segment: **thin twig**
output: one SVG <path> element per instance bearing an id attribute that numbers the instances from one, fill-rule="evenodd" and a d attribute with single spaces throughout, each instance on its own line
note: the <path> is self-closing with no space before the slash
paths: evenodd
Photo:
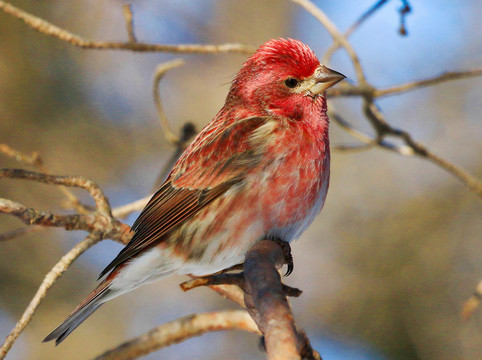
<path id="1" fill-rule="evenodd" d="M 126 24 L 126 28 L 129 42 L 134 43 L 138 42 L 137 41 L 134 30 L 133 17 L 132 7 L 131 4 L 127 4 L 123 5 L 123 13 L 125 20 Z"/>
<path id="2" fill-rule="evenodd" d="M 166 116 L 164 112 L 159 90 L 159 84 L 162 79 L 166 73 L 168 71 L 184 64 L 184 61 L 181 59 L 177 59 L 160 64 L 156 67 L 154 76 L 152 92 L 158 115 L 161 125 L 163 133 L 168 143 L 174 146 L 179 143 L 179 139 L 170 128 L 169 123 Z"/>
<path id="3" fill-rule="evenodd" d="M 44 165 L 42 158 L 38 152 L 34 152 L 30 155 L 25 154 L 19 151 L 12 148 L 6 144 L 0 144 L 0 153 L 12 158 L 19 162 L 22 162 L 26 164 L 38 167 Z"/>
<path id="4" fill-rule="evenodd" d="M 24 11 L 14 6 L 7 2 L 0 0 L 0 10 L 16 18 L 21 20 L 31 28 L 41 33 L 57 38 L 70 44 L 70 45 L 86 49 L 97 49 L 126 50 L 140 52 L 158 52 L 181 53 L 209 53 L 213 54 L 234 52 L 248 54 L 252 53 L 255 49 L 247 45 L 235 43 L 229 43 L 218 45 L 187 44 L 173 45 L 154 44 L 134 42 L 117 42 L 95 41 L 86 39 L 78 35 L 74 34 L 47 21 Z"/>
<path id="5" fill-rule="evenodd" d="M 358 19 L 343 35 L 347 38 L 364 22 L 385 4 L 389 1 L 387 0 L 377 0 L 377 2 L 373 5 L 365 12 L 361 15 Z M 340 42 L 335 39 L 331 45 L 327 50 L 323 56 L 322 63 L 326 64 L 330 63 L 331 58 L 335 52 L 340 46 Z"/>
<path id="6" fill-rule="evenodd" d="M 112 209 L 112 213 L 113 217 L 118 218 L 124 218 L 130 214 L 130 213 L 141 210 L 145 207 L 152 196 L 152 193 L 151 195 L 135 201 L 131 203 L 117 207 Z"/>
<path id="7" fill-rule="evenodd" d="M 482 76 L 482 68 L 476 68 L 476 69 L 460 71 L 456 72 L 447 72 L 438 76 L 418 81 L 411 82 L 404 84 L 395 86 L 385 89 L 378 89 L 373 93 L 374 97 L 380 97 L 390 95 L 398 94 L 409 91 L 419 88 L 427 87 L 440 84 L 444 82 L 467 78 Z"/>
<path id="8" fill-rule="evenodd" d="M 0 153 L 13 158 L 18 161 L 29 165 L 34 166 L 39 169 L 43 173 L 47 173 L 49 172 L 45 166 L 43 160 L 41 156 L 38 152 L 34 152 L 30 155 L 25 154 L 12 148 L 6 144 L 0 144 Z M 68 206 L 73 208 L 82 214 L 86 214 L 89 212 L 84 205 L 82 205 L 76 196 L 68 189 L 64 186 L 60 185 L 59 188 L 62 193 L 67 197 L 68 202 Z"/>
<path id="9" fill-rule="evenodd" d="M 344 119 L 337 113 L 332 109 L 329 116 L 348 133 L 354 137 L 366 144 L 357 146 L 350 149 L 340 149 L 343 150 L 368 150 L 374 146 L 378 146 L 383 148 L 397 153 L 403 156 L 411 156 L 415 154 L 414 150 L 410 146 L 404 145 L 399 145 L 391 143 L 382 138 L 377 139 L 370 136 L 364 133 L 357 129 L 351 124 Z"/>
<path id="10" fill-rule="evenodd" d="M 381 142 L 385 136 L 389 135 L 399 137 L 404 141 L 406 145 L 410 147 L 416 155 L 427 159 L 450 173 L 463 182 L 466 186 L 480 197 L 482 197 L 482 182 L 472 175 L 463 169 L 436 155 L 430 151 L 422 144 L 414 140 L 409 133 L 403 130 L 397 129 L 389 125 L 381 112 L 373 101 L 374 100 L 364 100 L 364 110 L 365 114 L 376 130 L 378 142 Z"/>
<path id="11" fill-rule="evenodd" d="M 6 199 L 0 198 L 0 213 L 12 215 L 16 217 L 28 225 L 40 225 L 50 227 L 61 227 L 67 230 L 82 230 L 90 232 L 96 231 L 103 232 L 104 238 L 108 238 L 119 242 L 126 245 L 132 237 L 129 226 L 100 213 L 96 212 L 88 215 L 75 214 L 69 215 L 58 215 L 51 212 L 39 210 L 27 207 L 25 205 Z"/>
<path id="12" fill-rule="evenodd" d="M 70 266 L 79 256 L 89 248 L 102 239 L 101 235 L 97 233 L 91 233 L 82 241 L 73 247 L 68 253 L 64 255 L 58 263 L 48 272 L 30 303 L 17 323 L 14 328 L 8 336 L 0 349 L 0 359 L 3 359 L 7 354 L 11 347 L 34 315 L 38 307 L 48 291 L 55 282 Z"/>
<path id="13" fill-rule="evenodd" d="M 163 324 L 136 338 L 130 340 L 110 350 L 95 358 L 95 360 L 125 360 L 134 359 L 148 354 L 152 352 L 193 337 L 202 335 L 207 332 L 227 330 L 242 330 L 258 334 L 260 333 L 256 325 L 245 310 L 229 310 L 198 314 L 188 316 Z"/>

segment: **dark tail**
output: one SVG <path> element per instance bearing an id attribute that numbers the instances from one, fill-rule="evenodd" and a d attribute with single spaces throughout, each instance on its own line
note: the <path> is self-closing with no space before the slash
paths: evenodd
<path id="1" fill-rule="evenodd" d="M 55 345 L 58 345 L 85 320 L 103 304 L 108 299 L 104 299 L 110 291 L 108 286 L 103 287 L 99 286 L 99 288 L 95 289 L 72 313 L 62 324 L 51 332 L 42 342 L 48 342 L 55 339 Z"/>

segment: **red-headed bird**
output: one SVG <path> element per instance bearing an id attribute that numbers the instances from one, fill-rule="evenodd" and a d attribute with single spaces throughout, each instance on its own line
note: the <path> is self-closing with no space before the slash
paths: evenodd
<path id="1" fill-rule="evenodd" d="M 102 272 L 100 277 L 107 276 L 61 325 L 49 334 L 44 341 L 55 340 L 58 345 L 92 313 L 107 301 L 142 285 L 171 274 L 192 274 L 198 276 L 214 273 L 243 262 L 246 254 L 253 244 L 262 239 L 274 238 L 289 242 L 297 238 L 312 222 L 323 206 L 328 189 L 330 156 L 327 109 L 324 91 L 346 77 L 322 65 L 309 47 L 299 41 L 290 39 L 278 39 L 266 42 L 246 61 L 232 83 L 224 106 L 215 117 L 198 135 L 178 160 L 165 182 L 151 199 L 131 228 L 134 232 L 132 240 Z"/>

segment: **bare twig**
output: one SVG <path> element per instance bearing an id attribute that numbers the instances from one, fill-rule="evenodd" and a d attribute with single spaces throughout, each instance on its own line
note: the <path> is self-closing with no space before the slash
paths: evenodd
<path id="1" fill-rule="evenodd" d="M 43 161 L 39 153 L 38 152 L 34 152 L 30 155 L 25 154 L 12 148 L 6 144 L 0 144 L 0 153 L 15 159 L 15 160 L 34 166 L 39 167 L 43 165 Z"/>
<path id="2" fill-rule="evenodd" d="M 21 317 L 11 332 L 7 337 L 4 343 L 0 349 L 0 359 L 3 359 L 7 354 L 13 344 L 29 322 L 48 291 L 58 278 L 69 268 L 73 261 L 89 248 L 102 239 L 101 235 L 97 233 L 91 233 L 82 241 L 76 245 L 65 255 L 61 259 L 46 275 L 39 288 Z"/>
<path id="3" fill-rule="evenodd" d="M 125 20 L 126 24 L 126 28 L 129 42 L 136 43 L 137 41 L 134 30 L 133 17 L 132 7 L 130 4 L 126 4 L 124 5 L 123 6 L 123 13 Z"/>
<path id="4" fill-rule="evenodd" d="M 474 293 L 472 295 L 465 303 L 462 310 L 462 315 L 463 319 L 468 320 L 471 318 L 480 305 L 480 303 L 482 299 L 482 281 L 480 281 L 477 286 Z"/>
<path id="5" fill-rule="evenodd" d="M 255 49 L 247 45 L 235 43 L 230 43 L 218 45 L 187 44 L 175 45 L 154 44 L 135 42 L 112 42 L 88 40 L 59 27 L 45 20 L 28 13 L 14 6 L 7 2 L 0 0 L 0 10 L 16 18 L 21 20 L 31 28 L 41 33 L 57 38 L 70 44 L 70 45 L 86 49 L 99 49 L 126 50 L 140 52 L 158 52 L 181 53 L 209 53 L 213 54 L 234 52 L 248 54 L 252 53 Z"/>
<path id="6" fill-rule="evenodd" d="M 398 85 L 385 89 L 377 89 L 371 85 L 361 86 L 353 85 L 346 82 L 341 84 L 334 88 L 327 91 L 327 96 L 331 98 L 333 97 L 352 96 L 362 96 L 366 98 L 376 98 L 386 96 L 397 95 L 401 93 L 410 91 L 421 88 L 437 85 L 446 82 L 460 79 L 477 77 L 482 76 L 482 67 L 470 70 L 466 70 L 455 72 L 449 72 L 430 78 Z"/>
<path id="7" fill-rule="evenodd" d="M 174 134 L 170 128 L 169 123 L 163 109 L 162 102 L 160 97 L 159 88 L 159 84 L 166 72 L 170 70 L 180 66 L 184 64 L 184 61 L 181 59 L 176 59 L 169 62 L 159 64 L 156 68 L 154 76 L 153 85 L 153 97 L 156 107 L 163 132 L 166 139 L 171 145 L 177 145 L 179 142 L 179 137 Z"/>
<path id="8" fill-rule="evenodd" d="M 112 213 L 114 217 L 119 218 L 123 218 L 127 216 L 132 212 L 141 210 L 145 207 L 152 196 L 153 195 L 149 195 L 149 196 L 143 198 L 135 201 L 131 203 L 117 207 L 112 209 Z"/>
<path id="9" fill-rule="evenodd" d="M 37 167 L 42 173 L 47 173 L 49 172 L 45 166 L 43 160 L 38 152 L 33 152 L 32 155 L 27 155 L 20 152 L 12 148 L 5 144 L 0 144 L 0 153 L 16 159 L 18 161 L 30 165 Z M 76 210 L 82 214 L 86 214 L 89 212 L 87 209 L 71 191 L 64 186 L 60 185 L 59 188 L 62 193 L 66 196 L 68 201 L 68 205 Z"/>
<path id="10" fill-rule="evenodd" d="M 415 141 L 408 132 L 394 128 L 387 123 L 382 114 L 373 101 L 369 100 L 364 100 L 364 108 L 365 114 L 376 130 L 377 132 L 377 138 L 381 141 L 385 135 L 390 135 L 398 137 L 404 140 L 405 144 L 411 148 L 416 155 L 423 157 L 449 172 L 460 180 L 470 189 L 480 197 L 482 197 L 482 182 L 466 171 L 429 151 L 425 146 Z"/>
<path id="11" fill-rule="evenodd" d="M 259 334 L 258 328 L 247 312 L 243 310 L 228 310 L 187 316 L 159 326 L 140 336 L 124 343 L 115 348 L 110 350 L 95 358 L 97 360 L 123 360 L 134 359 L 160 349 L 185 340 L 192 337 L 202 335 L 207 332 L 226 330 L 242 330 L 254 333 Z"/>
<path id="12" fill-rule="evenodd" d="M 344 151 L 355 150 L 361 151 L 362 150 L 368 150 L 374 146 L 378 146 L 397 153 L 404 156 L 411 156 L 415 154 L 414 150 L 410 146 L 404 145 L 399 145 L 391 143 L 382 138 L 377 139 L 370 136 L 364 133 L 357 129 L 351 124 L 344 119 L 337 113 L 332 109 L 329 116 L 348 133 L 361 141 L 365 144 L 348 148 L 341 148 L 338 145 L 337 149 Z"/>
<path id="13" fill-rule="evenodd" d="M 359 19 L 343 34 L 347 38 L 364 22 L 385 4 L 389 1 L 387 0 L 377 0 L 377 2 L 365 12 L 361 15 Z M 340 46 L 340 42 L 335 39 L 334 41 L 324 54 L 322 61 L 325 64 L 329 64 L 332 56 L 335 52 Z"/>
<path id="14" fill-rule="evenodd" d="M 19 203 L 6 199 L 0 198 L 0 213 L 12 215 L 16 217 L 28 225 L 39 225 L 51 227 L 61 227 L 67 230 L 82 230 L 90 232 L 97 231 L 104 233 L 104 238 L 110 238 L 126 245 L 132 237 L 129 226 L 101 214 L 95 213 L 84 215 L 77 214 L 67 215 L 57 215 L 50 212 L 29 208 Z"/>
<path id="15" fill-rule="evenodd" d="M 398 94 L 409 91 L 419 88 L 427 87 L 440 84 L 444 82 L 467 78 L 482 76 L 482 68 L 476 68 L 476 69 L 454 72 L 447 72 L 438 76 L 418 81 L 411 82 L 404 84 L 392 87 L 385 89 L 378 89 L 373 93 L 374 97 L 380 97 L 390 95 Z"/>
<path id="16" fill-rule="evenodd" d="M 27 224 L 62 227 L 68 230 L 84 230 L 90 232 L 96 231 L 104 233 L 104 238 L 109 238 L 120 242 L 126 244 L 132 236 L 130 232 L 130 227 L 116 220 L 112 217 L 111 210 L 108 200 L 103 193 L 99 186 L 92 181 L 84 177 L 64 176 L 49 175 L 18 169 L 0 169 L 0 178 L 5 177 L 17 179 L 24 179 L 42 182 L 49 184 L 59 184 L 69 186 L 80 187 L 86 189 L 94 199 L 97 208 L 95 212 L 84 215 L 79 214 L 67 215 L 56 215 L 50 212 L 29 208 L 22 204 L 6 199 L 0 199 L 0 212 L 15 216 Z"/>

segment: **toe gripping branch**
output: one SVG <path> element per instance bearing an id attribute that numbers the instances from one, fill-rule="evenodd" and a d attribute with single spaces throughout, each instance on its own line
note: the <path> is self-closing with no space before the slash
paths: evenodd
<path id="1" fill-rule="evenodd" d="M 303 291 L 283 284 L 278 270 L 284 263 L 288 265 L 287 276 L 293 271 L 293 260 L 289 243 L 277 240 L 263 240 L 256 243 L 248 252 L 242 267 L 243 271 L 235 273 L 227 273 L 232 270 L 240 270 L 240 265 L 215 274 L 191 279 L 181 284 L 181 288 L 185 291 L 201 286 L 210 286 L 217 291 L 214 286 L 223 285 L 236 285 L 244 291 L 244 306 L 258 326 L 264 337 L 264 343 L 269 359 L 321 359 L 320 355 L 312 347 L 304 331 L 295 324 L 294 318 L 286 296 L 299 297 Z"/>

